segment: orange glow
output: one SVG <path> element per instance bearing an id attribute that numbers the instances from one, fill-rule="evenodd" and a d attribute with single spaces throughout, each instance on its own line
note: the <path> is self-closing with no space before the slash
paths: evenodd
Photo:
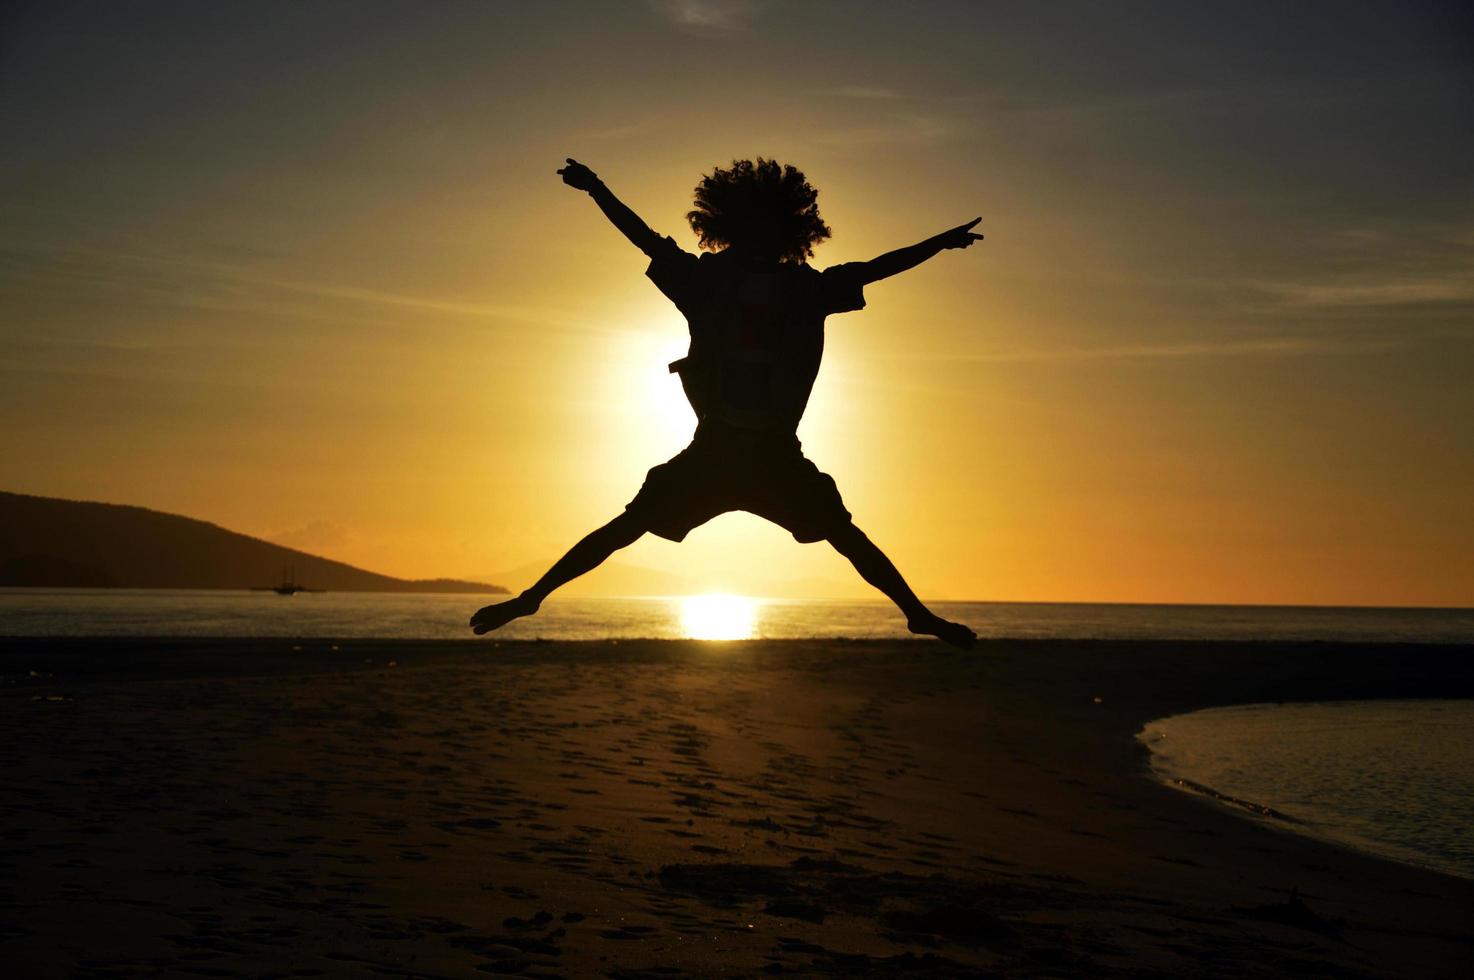
<path id="1" fill-rule="evenodd" d="M 1182 83 L 1179 66 L 1106 64 L 1118 48 L 1151 59 L 1178 43 L 1074 43 L 1025 19 L 960 6 L 904 17 L 872 4 L 836 33 L 825 16 L 760 4 L 699 38 L 649 5 L 589 5 L 576 19 L 532 4 L 447 8 L 413 29 L 409 12 L 361 25 L 340 47 L 311 5 L 232 37 L 229 58 L 162 32 L 127 31 L 84 65 L 66 23 L 7 54 L 8 90 L 64 100 L 51 108 L 18 102 L 0 325 L 0 490 L 140 505 L 180 513 L 400 577 L 470 577 L 521 589 L 580 536 L 619 513 L 651 468 L 685 446 L 694 420 L 666 363 L 685 353 L 685 322 L 643 276 L 647 261 L 553 172 L 569 154 L 585 161 L 658 232 L 695 251 L 685 217 L 698 176 L 736 156 L 767 155 L 804 169 L 832 232 L 813 265 L 868 259 L 981 214 L 986 241 L 867 288 L 868 308 L 828 319 L 825 361 L 799 434 L 809 457 L 834 477 L 853 516 L 926 599 L 1467 605 L 1474 600 L 1474 386 L 1469 385 L 1470 240 L 1462 185 L 1410 178 L 1367 189 L 1355 181 L 1418 169 L 1466 100 L 1461 64 L 1446 94 L 1419 63 L 1407 84 L 1304 81 L 1301 65 L 1233 88 L 1233 71 L 1204 68 L 1225 90 Z M 647 536 L 571 592 L 662 579 L 657 592 L 870 597 L 875 593 L 825 544 L 799 546 L 782 530 L 739 512 L 697 529 L 679 546 Z M 1406 118 L 1431 120 L 1400 141 L 1377 129 Z"/>
<path id="2" fill-rule="evenodd" d="M 735 640 L 752 638 L 755 634 L 756 602 L 748 598 L 727 594 L 708 594 L 688 597 L 681 601 L 681 616 L 682 628 L 690 638 L 708 640 Z"/>

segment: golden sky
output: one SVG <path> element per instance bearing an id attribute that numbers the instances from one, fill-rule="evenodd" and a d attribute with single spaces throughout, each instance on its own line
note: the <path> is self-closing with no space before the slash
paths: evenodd
<path id="1" fill-rule="evenodd" d="M 806 171 L 833 232 L 814 265 L 868 258 L 982 214 L 985 242 L 868 288 L 869 309 L 829 319 L 826 361 L 800 433 L 809 456 L 835 477 L 854 517 L 927 597 L 958 599 L 1474 605 L 1474 83 L 1467 16 L 1451 5 L 1137 6 L 684 2 L 661 3 L 213 4 L 37 5 L 0 25 L 0 222 L 0 490 L 142 505 L 196 517 L 393 575 L 487 578 L 545 562 L 624 507 L 648 469 L 684 447 L 694 423 L 666 363 L 685 352 L 684 321 L 642 275 L 646 260 L 553 173 L 568 155 L 590 164 L 655 229 L 696 250 L 683 217 L 699 175 L 736 157 L 770 155 Z M 840 557 L 736 513 L 695 531 L 682 546 L 647 537 L 618 560 L 678 575 L 690 586 L 765 594 L 871 594 Z"/>

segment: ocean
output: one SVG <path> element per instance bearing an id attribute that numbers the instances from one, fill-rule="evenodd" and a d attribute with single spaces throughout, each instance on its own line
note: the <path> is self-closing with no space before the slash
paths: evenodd
<path id="1" fill-rule="evenodd" d="M 1279 828 L 1464 877 L 1474 878 L 1474 700 L 1390 700 L 1296 704 L 1264 704 L 1213 708 L 1152 722 L 1139 736 L 1151 749 L 1153 771 L 1171 785 L 1209 796 Z"/>
<path id="2" fill-rule="evenodd" d="M 303 593 L 284 597 L 271 592 L 186 590 L 0 589 L 0 636 L 137 636 L 452 639 L 476 640 L 465 625 L 477 607 L 501 597 L 441 594 Z M 983 637 L 1078 639 L 1266 640 L 1474 643 L 1474 609 L 944 602 L 933 605 L 938 614 L 967 623 Z M 599 599 L 553 597 L 536 616 L 515 621 L 493 635 L 506 639 L 759 638 L 900 638 L 910 636 L 899 613 L 886 601 L 839 601 L 717 596 Z"/>

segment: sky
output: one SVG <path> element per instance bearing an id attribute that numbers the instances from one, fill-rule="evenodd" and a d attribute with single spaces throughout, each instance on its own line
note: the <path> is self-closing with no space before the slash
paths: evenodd
<path id="1" fill-rule="evenodd" d="M 553 171 L 570 155 L 588 164 L 657 231 L 697 250 L 684 216 L 699 176 L 735 158 L 769 155 L 805 170 L 833 233 L 812 264 L 863 260 L 981 215 L 986 241 L 867 288 L 867 310 L 829 318 L 825 363 L 800 433 L 807 455 L 836 478 L 849 510 L 927 599 L 1474 605 L 1474 19 L 1463 3 L 1092 4 L 672 2 L 616 3 L 51 3 L 6 5 L 0 37 L 0 490 L 160 508 L 401 577 L 501 577 L 513 588 L 630 500 L 648 470 L 685 446 L 695 422 L 666 363 L 685 353 L 685 322 L 644 277 L 645 259 Z M 674 544 L 646 536 L 618 560 L 680 577 L 683 587 L 775 595 L 870 595 L 841 558 L 747 514 L 728 514 Z"/>

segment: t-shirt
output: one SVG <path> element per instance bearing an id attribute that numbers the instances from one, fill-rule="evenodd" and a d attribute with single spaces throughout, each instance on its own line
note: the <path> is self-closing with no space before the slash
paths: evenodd
<path id="1" fill-rule="evenodd" d="M 700 257 L 684 251 L 668 236 L 651 249 L 647 275 L 687 318 L 691 337 L 690 354 L 670 367 L 680 375 L 687 397 L 700 420 L 714 419 L 741 428 L 794 433 L 804 412 L 822 360 L 825 316 L 864 308 L 862 263 L 843 264 L 820 271 L 801 263 L 785 263 L 768 272 L 753 272 L 727 253 L 704 253 Z"/>

